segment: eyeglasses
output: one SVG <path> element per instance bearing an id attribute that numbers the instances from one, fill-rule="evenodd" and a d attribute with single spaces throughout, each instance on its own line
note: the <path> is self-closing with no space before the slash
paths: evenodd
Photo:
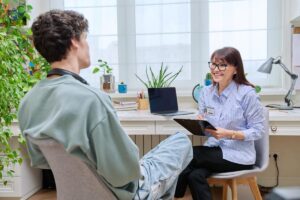
<path id="1" fill-rule="evenodd" d="M 209 68 L 213 70 L 216 68 L 218 68 L 219 71 L 225 71 L 227 66 L 229 65 L 225 64 L 217 64 L 212 62 L 208 62 Z"/>

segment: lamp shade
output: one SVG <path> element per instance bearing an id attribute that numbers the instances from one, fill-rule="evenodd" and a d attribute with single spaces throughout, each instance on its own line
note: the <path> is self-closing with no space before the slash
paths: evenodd
<path id="1" fill-rule="evenodd" d="M 273 64 L 274 58 L 270 57 L 272 58 L 269 58 L 266 62 L 261 65 L 257 71 L 270 74 L 272 70 L 272 66 Z"/>

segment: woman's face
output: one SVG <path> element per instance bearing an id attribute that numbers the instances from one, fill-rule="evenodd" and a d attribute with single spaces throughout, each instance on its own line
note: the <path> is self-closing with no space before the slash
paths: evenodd
<path id="1" fill-rule="evenodd" d="M 213 80 L 213 81 L 222 85 L 226 85 L 230 83 L 233 78 L 234 74 L 236 74 L 236 67 L 225 62 L 225 61 L 213 58 L 213 59 L 210 64 L 210 68 Z"/>

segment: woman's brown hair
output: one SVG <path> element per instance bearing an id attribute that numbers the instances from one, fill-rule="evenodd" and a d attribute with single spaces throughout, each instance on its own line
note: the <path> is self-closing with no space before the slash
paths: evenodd
<path id="1" fill-rule="evenodd" d="M 215 50 L 211 56 L 211 61 L 216 60 L 219 62 L 222 62 L 233 66 L 236 68 L 236 72 L 237 72 L 233 77 L 233 82 L 234 80 L 237 84 L 241 84 L 248 85 L 254 87 L 256 87 L 248 81 L 245 76 L 243 64 L 241 56 L 239 51 L 236 49 L 232 47 L 223 47 L 223 48 Z"/>

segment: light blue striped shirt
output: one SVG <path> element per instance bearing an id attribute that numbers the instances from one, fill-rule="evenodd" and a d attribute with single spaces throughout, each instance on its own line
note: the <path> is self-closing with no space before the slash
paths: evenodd
<path id="1" fill-rule="evenodd" d="M 259 96 L 256 94 L 255 89 L 250 86 L 244 85 L 240 85 L 232 81 L 219 96 L 217 85 L 212 85 L 205 87 L 200 91 L 199 100 L 199 114 L 204 115 L 206 119 L 216 127 L 220 127 L 231 130 L 242 131 L 245 136 L 245 140 L 234 140 L 222 138 L 223 139 L 218 140 L 211 136 L 210 135 L 204 145 L 207 146 L 220 146 L 223 153 L 223 159 L 239 164 L 250 165 L 255 163 L 256 155 L 254 144 L 254 140 L 260 139 L 264 131 L 264 121 L 263 108 L 260 102 Z"/>

